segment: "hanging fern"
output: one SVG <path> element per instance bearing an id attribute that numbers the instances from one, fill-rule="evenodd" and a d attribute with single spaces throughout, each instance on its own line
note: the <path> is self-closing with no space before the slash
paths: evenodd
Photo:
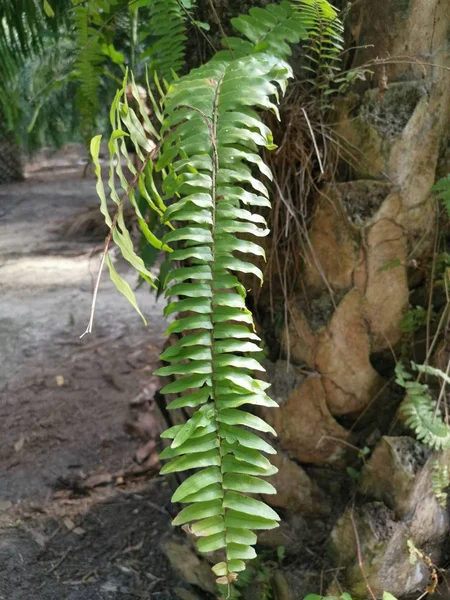
<path id="1" fill-rule="evenodd" d="M 201 406 L 187 423 L 170 429 L 162 436 L 174 440 L 160 457 L 171 461 L 160 472 L 167 473 L 203 468 L 183 482 L 174 495 L 172 501 L 190 504 L 173 520 L 178 526 L 196 521 L 191 527 L 192 532 L 202 538 L 197 544 L 200 551 L 225 550 L 225 560 L 213 567 L 220 583 L 234 581 L 237 573 L 245 568 L 243 560 L 254 557 L 255 529 L 269 529 L 277 526 L 278 516 L 269 506 L 244 494 L 275 493 L 274 487 L 259 478 L 274 474 L 275 469 L 261 452 L 274 453 L 272 447 L 242 426 L 262 432 L 275 434 L 274 430 L 261 419 L 241 409 L 244 404 L 277 406 L 265 393 L 268 384 L 253 377 L 252 372 L 264 370 L 256 359 L 247 357 L 246 353 L 259 351 L 251 314 L 245 304 L 246 291 L 234 273 L 251 273 L 262 279 L 262 272 L 251 263 L 236 257 L 234 253 L 264 256 L 264 251 L 253 241 L 239 238 L 236 234 L 257 237 L 267 235 L 264 217 L 251 212 L 253 206 L 269 206 L 268 190 L 251 172 L 254 164 L 264 176 L 270 177 L 270 173 L 256 152 L 258 147 L 273 148 L 271 134 L 251 107 L 256 106 L 276 111 L 277 86 L 284 91 L 290 68 L 272 55 L 257 54 L 227 63 L 218 59 L 194 71 L 174 86 L 167 99 L 166 120 L 162 135 L 167 135 L 157 167 L 161 169 L 169 165 L 169 173 L 163 183 L 166 196 L 180 198 L 164 213 L 164 220 L 182 221 L 184 226 L 164 236 L 164 243 L 184 241 L 184 248 L 173 252 L 170 260 L 190 261 L 190 265 L 169 272 L 166 296 L 182 298 L 169 303 L 165 310 L 166 315 L 188 311 L 193 314 L 176 320 L 168 327 L 168 333 L 183 333 L 183 338 L 160 357 L 173 364 L 158 370 L 155 374 L 184 376 L 163 388 L 162 393 L 190 392 L 168 407 Z"/>
<path id="2" fill-rule="evenodd" d="M 94 138 L 92 148 L 103 215 L 125 258 L 151 281 L 135 254 L 121 215 L 124 200 L 129 197 L 136 211 L 141 228 L 152 245 L 170 251 L 170 261 L 175 264 L 164 281 L 168 302 L 164 316 L 179 315 L 168 327 L 166 334 L 179 334 L 179 341 L 162 354 L 161 359 L 168 363 L 155 374 L 175 378 L 162 389 L 162 394 L 181 394 L 167 409 L 190 408 L 197 409 L 185 424 L 172 427 L 161 436 L 172 443 L 160 455 L 166 462 L 161 474 L 201 469 L 187 478 L 174 493 L 172 501 L 187 504 L 174 520 L 174 525 L 185 525 L 199 538 L 198 549 L 202 552 L 222 550 L 224 559 L 213 567 L 219 583 L 230 584 L 245 567 L 244 561 L 255 557 L 256 530 L 275 528 L 280 520 L 275 511 L 252 495 L 276 493 L 272 485 L 263 479 L 277 471 L 266 456 L 276 451 L 255 432 L 277 435 L 263 419 L 241 408 L 245 405 L 277 407 L 265 391 L 270 385 L 253 374 L 264 370 L 259 361 L 248 355 L 261 353 L 252 316 L 245 303 L 246 290 L 237 276 L 251 273 L 262 281 L 262 273 L 246 256 L 265 257 L 257 239 L 269 234 L 264 217 L 254 210 L 270 206 L 269 191 L 262 179 L 271 180 L 271 172 L 258 154 L 259 149 L 275 149 L 271 132 L 262 121 L 260 111 L 267 110 L 278 116 L 278 103 L 293 72 L 284 59 L 291 53 L 288 44 L 307 39 L 307 31 L 300 11 L 287 1 L 261 9 L 251 9 L 250 15 L 233 20 L 234 28 L 246 38 L 228 38 L 231 50 L 223 50 L 206 64 L 174 82 L 168 89 L 158 121 L 163 124 L 159 133 L 149 124 L 154 139 L 148 140 L 137 116 L 127 104 L 123 89 L 117 93 L 111 112 L 112 135 L 109 143 L 111 163 L 109 183 L 112 198 L 119 208 L 117 219 L 110 220 L 98 160 L 100 137 Z M 133 193 L 136 186 L 168 229 L 162 240 L 157 240 L 140 213 Z M 143 165 L 137 172 L 126 153 L 125 137 L 129 137 Z M 122 153 L 133 176 L 131 182 L 125 177 L 119 162 Z M 135 298 L 121 280 L 119 287 L 136 307 Z M 148 118 L 135 89 L 141 117 L 147 125 Z M 115 189 L 116 175 L 124 192 L 121 199 Z"/>
<path id="3" fill-rule="evenodd" d="M 412 380 L 412 375 L 406 371 L 402 363 L 398 363 L 396 367 L 396 383 L 404 388 L 407 393 L 407 398 L 402 407 L 403 412 L 407 416 L 406 425 L 413 429 L 418 439 L 423 443 L 436 450 L 440 450 L 450 448 L 450 428 L 443 420 L 439 410 L 436 412 L 436 403 L 431 396 L 428 386 Z M 420 370 L 433 374 L 429 367 L 420 366 Z M 413 369 L 419 367 L 413 363 Z"/>

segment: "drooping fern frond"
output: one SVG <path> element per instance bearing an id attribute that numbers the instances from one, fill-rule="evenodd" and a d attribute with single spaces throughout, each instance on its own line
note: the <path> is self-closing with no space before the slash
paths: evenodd
<path id="1" fill-rule="evenodd" d="M 436 198 L 441 201 L 450 219 L 450 173 L 448 176 L 441 179 L 432 187 L 433 191 L 436 192 Z"/>
<path id="2" fill-rule="evenodd" d="M 260 156 L 259 149 L 275 149 L 271 132 L 261 119 L 261 111 L 270 111 L 278 117 L 278 103 L 293 72 L 284 59 L 290 52 L 287 42 L 296 43 L 306 38 L 305 28 L 291 4 L 284 2 L 262 9 L 252 9 L 249 16 L 233 24 L 246 39 L 228 38 L 233 50 L 220 51 L 211 61 L 171 84 L 164 99 L 161 130 L 155 137 L 156 147 L 146 154 L 133 127 L 135 121 L 120 92 L 113 104 L 111 158 L 118 170 L 119 149 L 130 166 L 123 141 L 124 131 L 128 132 L 145 167 L 145 179 L 139 189 L 169 229 L 160 243 L 173 248 L 169 258 L 175 265 L 165 279 L 167 304 L 165 316 L 178 315 L 168 328 L 167 334 L 179 334 L 179 341 L 160 356 L 168 364 L 155 373 L 175 379 L 163 387 L 162 394 L 181 394 L 167 409 L 196 408 L 186 424 L 173 426 L 161 436 L 172 441 L 160 456 L 168 461 L 161 473 L 171 473 L 198 470 L 187 478 L 174 493 L 172 500 L 187 505 L 174 520 L 174 525 L 185 525 L 199 538 L 198 549 L 203 552 L 223 551 L 223 560 L 213 567 L 219 583 L 230 584 L 245 567 L 244 561 L 255 557 L 256 530 L 276 528 L 279 518 L 274 510 L 253 495 L 272 494 L 276 491 L 264 478 L 277 472 L 267 457 L 276 451 L 255 432 L 274 435 L 275 431 L 262 419 L 241 407 L 246 406 L 277 407 L 265 391 L 270 385 L 253 374 L 264 371 L 259 361 L 248 355 L 261 353 L 251 313 L 245 303 L 246 291 L 238 276 L 251 273 L 262 280 L 262 272 L 246 257 L 265 257 L 257 239 L 269 234 L 264 217 L 257 212 L 261 207 L 270 207 L 269 190 L 263 180 L 271 181 L 271 172 Z M 100 179 L 98 184 L 104 213 L 108 223 L 105 194 Z M 110 176 L 111 191 L 115 204 L 122 205 Z M 123 189 L 132 187 L 118 172 Z"/>
<path id="3" fill-rule="evenodd" d="M 258 147 L 274 147 L 270 132 L 263 124 L 254 107 L 278 111 L 273 101 L 284 88 L 291 69 L 276 57 L 262 53 L 231 61 L 214 60 L 183 78 L 174 86 L 167 99 L 165 125 L 161 135 L 166 136 L 157 168 L 171 167 L 163 185 L 165 194 L 179 199 L 168 207 L 163 219 L 184 224 L 163 238 L 166 243 L 182 241 L 185 247 L 172 253 L 171 260 L 190 261 L 188 265 L 169 272 L 166 296 L 172 300 L 165 309 L 165 315 L 190 312 L 169 325 L 168 333 L 183 333 L 183 338 L 160 357 L 171 364 L 156 371 L 161 376 L 183 376 L 164 388 L 161 393 L 190 392 L 168 407 L 200 407 L 187 423 L 169 430 L 162 436 L 174 440 L 160 457 L 171 461 L 160 472 L 167 473 L 203 468 L 183 482 L 173 496 L 173 501 L 189 504 L 174 520 L 174 524 L 193 523 L 191 531 L 201 538 L 197 545 L 200 551 L 225 550 L 225 560 L 213 567 L 220 583 L 231 582 L 245 566 L 243 560 L 254 557 L 255 530 L 276 527 L 279 517 L 269 506 L 245 494 L 275 493 L 274 487 L 260 479 L 276 471 L 262 452 L 271 454 L 275 451 L 265 441 L 241 426 L 267 433 L 276 434 L 263 420 L 241 409 L 244 404 L 277 406 L 265 392 L 268 384 L 253 377 L 253 371 L 264 371 L 260 363 L 245 353 L 259 351 L 251 313 L 245 306 L 246 292 L 235 273 L 252 273 L 262 280 L 262 273 L 254 264 L 240 258 L 246 254 L 260 256 L 264 254 L 260 246 L 247 238 L 267 235 L 264 218 L 252 212 L 253 206 L 269 206 L 267 187 L 252 173 L 253 164 L 265 177 L 271 174 L 257 153 Z"/>
<path id="4" fill-rule="evenodd" d="M 436 402 L 432 397 L 428 385 L 413 381 L 412 375 L 406 371 L 403 365 L 399 362 L 396 367 L 396 383 L 404 388 L 408 394 L 405 402 L 402 407 L 403 412 L 407 418 L 406 425 L 413 429 L 418 440 L 433 449 L 440 450 L 450 448 L 450 427 L 444 421 L 440 412 L 436 407 Z"/>
<path id="5" fill-rule="evenodd" d="M 447 506 L 447 489 L 450 485 L 450 480 L 448 466 L 440 463 L 437 459 L 433 464 L 432 481 L 432 485 L 433 491 L 437 500 L 441 506 L 445 509 Z"/>

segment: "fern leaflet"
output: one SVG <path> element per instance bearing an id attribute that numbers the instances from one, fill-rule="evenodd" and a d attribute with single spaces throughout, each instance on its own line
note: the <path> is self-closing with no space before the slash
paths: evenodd
<path id="1" fill-rule="evenodd" d="M 401 362 L 396 365 L 396 383 L 405 389 L 407 393 L 407 399 L 402 407 L 403 413 L 407 416 L 406 425 L 415 431 L 416 438 L 433 449 L 438 450 L 450 448 L 450 428 L 443 420 L 439 410 L 436 414 L 436 403 L 431 396 L 428 386 L 412 380 L 412 376 L 405 369 Z"/>

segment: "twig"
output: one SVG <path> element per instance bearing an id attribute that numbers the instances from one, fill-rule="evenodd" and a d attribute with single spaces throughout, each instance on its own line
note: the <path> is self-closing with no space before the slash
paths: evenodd
<path id="1" fill-rule="evenodd" d="M 106 239 L 101 261 L 94 289 L 89 321 L 86 330 L 80 337 L 81 340 L 86 334 L 91 334 L 93 325 L 98 292 L 102 273 L 106 257 L 108 252 L 112 237 L 117 225 L 118 219 L 123 209 L 123 206 L 137 182 L 140 176 L 145 169 L 150 160 L 153 158 L 159 148 L 158 144 L 147 156 L 139 170 L 136 173 L 121 199 L 118 205 L 117 211 L 112 222 L 109 234 Z"/>
<path id="2" fill-rule="evenodd" d="M 177 0 L 177 2 L 180 8 L 184 11 L 191 22 L 197 29 L 205 39 L 214 52 L 216 52 L 216 48 L 208 37 L 203 30 L 197 23 L 187 8 L 186 8 L 181 0 Z"/>
<path id="3" fill-rule="evenodd" d="M 361 452 L 361 449 L 345 440 L 331 436 L 326 435 L 322 435 L 316 445 L 316 449 L 321 445 L 322 441 L 326 440 L 330 440 L 344 445 L 359 453 Z"/>
<path id="4" fill-rule="evenodd" d="M 356 526 L 353 515 L 353 510 L 350 513 L 350 518 L 354 532 L 357 552 L 358 564 L 366 586 L 368 592 L 373 600 L 377 600 L 375 595 L 371 588 L 364 570 L 363 565 L 363 559 L 361 549 L 360 541 Z"/>
<path id="5" fill-rule="evenodd" d="M 311 136 L 315 150 L 318 159 L 320 170 L 322 175 L 324 174 L 324 170 L 319 150 L 316 141 L 314 133 L 308 116 L 306 110 L 302 106 L 302 110 L 304 114 Z"/>
<path id="6" fill-rule="evenodd" d="M 47 571 L 47 574 L 50 574 L 57 570 L 66 559 L 71 551 L 72 551 L 72 547 L 69 547 L 67 550 L 58 561 L 51 569 Z"/>
<path id="7" fill-rule="evenodd" d="M 235 58 L 232 49 L 230 45 L 229 46 L 228 38 L 223 28 L 222 23 L 214 5 L 214 0 L 208 0 L 209 3 L 216 19 L 222 36 L 227 47 L 230 52 L 231 56 L 233 59 Z"/>
<path id="8" fill-rule="evenodd" d="M 429 294 L 427 314 L 426 325 L 426 358 L 425 365 L 428 364 L 429 355 L 430 339 L 431 316 L 432 312 L 432 307 L 434 286 L 434 282 L 436 263 L 436 259 L 438 243 L 439 233 L 439 211 L 436 206 L 436 226 L 434 239 L 432 267 L 431 272 L 429 286 L 430 284 Z"/>

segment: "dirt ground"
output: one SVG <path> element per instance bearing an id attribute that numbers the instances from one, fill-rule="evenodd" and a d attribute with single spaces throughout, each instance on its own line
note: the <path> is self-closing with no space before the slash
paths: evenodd
<path id="1" fill-rule="evenodd" d="M 129 418 L 130 401 L 146 387 L 164 341 L 162 307 L 148 291 L 140 288 L 136 294 L 149 323 L 147 329 L 127 301 L 115 290 L 106 273 L 101 283 L 93 335 L 79 339 L 88 322 L 93 283 L 99 262 L 101 238 L 69 237 L 66 231 L 73 217 L 98 205 L 92 177 L 83 179 L 82 153 L 73 146 L 52 157 L 42 155 L 29 167 L 26 182 L 0 187 L 0 600 L 110 600 L 134 598 L 170 599 L 179 597 L 173 589 L 183 584 L 160 551 L 160 542 L 170 530 L 170 494 L 166 483 L 156 476 L 154 469 L 136 465 L 134 454 L 145 442 L 127 434 L 123 426 Z M 107 484 L 80 490 L 77 483 L 93 475 Z M 135 275 L 118 264 L 131 285 L 136 283 Z"/>

